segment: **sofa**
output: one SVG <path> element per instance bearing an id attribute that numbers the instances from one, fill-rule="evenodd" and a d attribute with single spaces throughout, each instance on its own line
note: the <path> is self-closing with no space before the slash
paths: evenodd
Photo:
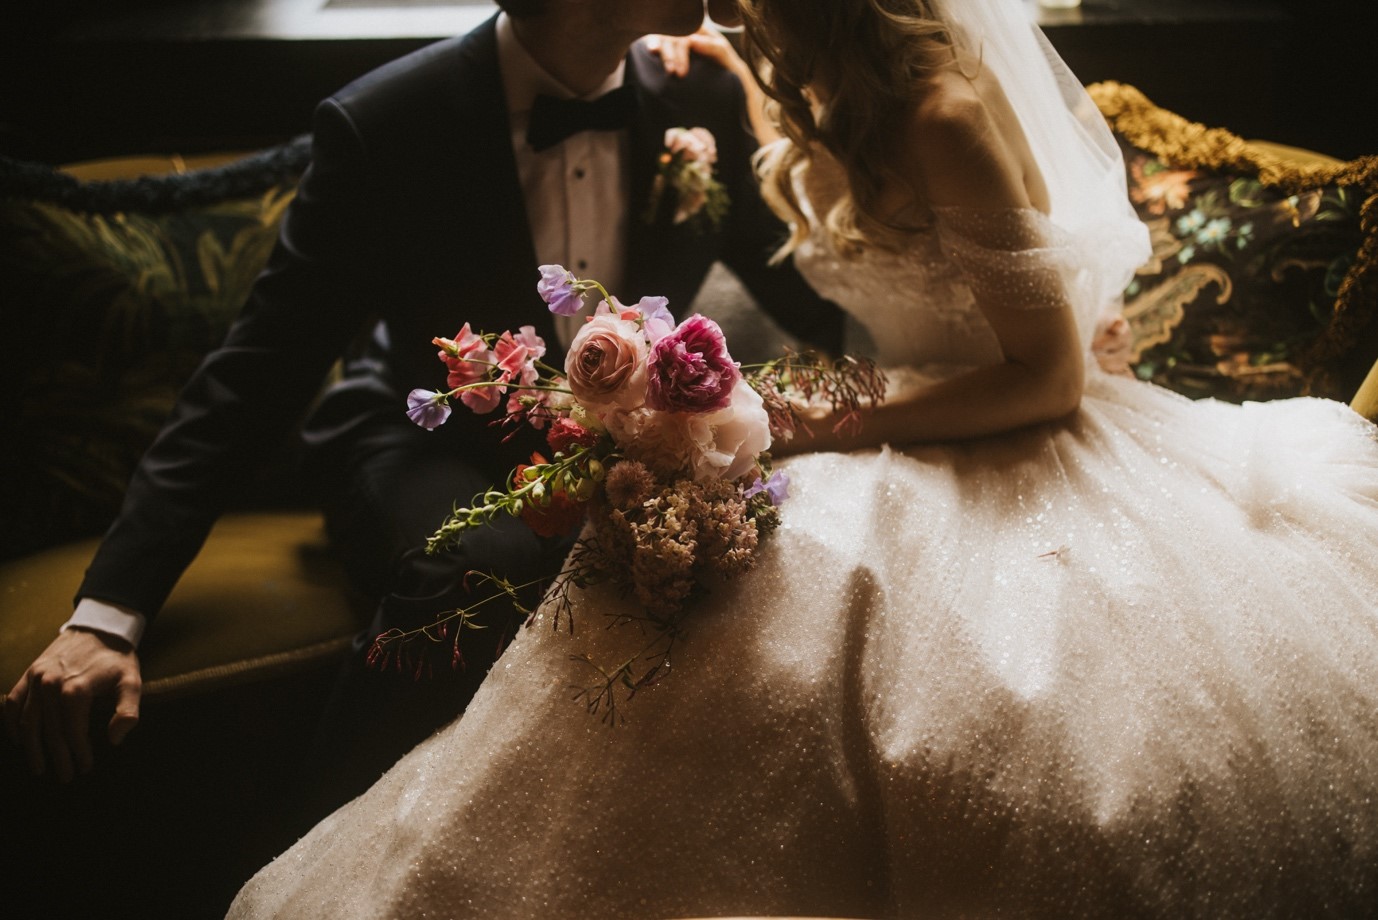
<path id="1" fill-rule="evenodd" d="M 308 138 L 247 155 L 132 158 L 58 168 L 0 159 L 0 341 L 10 352 L 0 372 L 0 689 L 8 690 L 65 619 L 84 568 L 117 509 L 125 481 L 197 362 L 224 334 L 272 248 L 278 224 L 309 157 Z M 288 443 L 246 479 L 242 502 L 221 520 L 140 649 L 145 681 L 142 724 L 118 750 L 97 744 L 97 771 L 64 788 L 30 778 L 16 749 L 0 748 L 0 812 L 14 857 L 5 868 L 16 881 L 5 902 L 31 906 L 8 916 L 217 917 L 241 881 L 320 817 L 310 809 L 309 737 L 340 660 L 372 612 L 331 553 Z M 1089 89 L 1125 153 L 1131 197 L 1154 242 L 1154 257 L 1127 288 L 1118 369 L 1191 396 L 1238 401 L 1313 395 L 1345 401 L 1372 420 L 1378 409 L 1378 156 L 1349 161 L 1237 137 L 1160 109 L 1131 86 L 1103 82 Z M 713 275 L 695 306 L 723 321 L 733 342 L 772 340 L 729 274 Z"/>

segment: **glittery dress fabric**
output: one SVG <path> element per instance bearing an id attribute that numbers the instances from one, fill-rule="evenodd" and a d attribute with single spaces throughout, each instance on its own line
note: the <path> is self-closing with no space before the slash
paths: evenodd
<path id="1" fill-rule="evenodd" d="M 711 589 L 693 614 L 668 676 L 621 708 L 626 721 L 611 729 L 570 699 L 593 675 L 577 655 L 611 663 L 644 641 L 635 628 L 604 629 L 604 617 L 626 602 L 600 588 L 576 595 L 574 634 L 553 630 L 546 611 L 512 643 L 463 717 L 415 749 L 363 796 L 331 816 L 249 882 L 229 912 L 232 918 L 655 918 L 784 914 L 847 917 L 1362 917 L 1378 912 L 1378 455 L 1375 429 L 1341 404 L 1307 398 L 1240 406 L 1198 401 L 1091 369 L 1081 409 L 1070 420 L 966 442 L 807 455 L 786 462 L 791 494 L 755 571 Z M 867 325 L 899 388 L 1000 358 L 972 290 L 1036 308 L 1069 292 L 1088 331 L 1096 305 L 1083 249 L 1035 212 L 945 211 L 899 255 L 874 250 L 844 261 L 817 235 L 797 256 L 810 281 Z"/>

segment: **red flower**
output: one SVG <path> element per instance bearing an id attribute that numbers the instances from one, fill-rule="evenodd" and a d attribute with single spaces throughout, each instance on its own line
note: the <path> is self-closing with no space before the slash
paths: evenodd
<path id="1" fill-rule="evenodd" d="M 569 497 L 565 491 L 552 488 L 548 494 L 549 502 L 544 506 L 524 501 L 521 518 L 538 536 L 549 537 L 561 536 L 570 533 L 582 523 L 585 513 L 583 504 Z M 529 464 L 517 465 L 513 475 L 514 481 L 520 482 Z M 538 454 L 532 454 L 532 464 L 545 464 L 545 459 Z"/>
<path id="2" fill-rule="evenodd" d="M 567 417 L 560 417 L 553 422 L 547 436 L 547 441 L 552 450 L 558 452 L 565 452 L 572 446 L 592 447 L 597 443 L 599 435 Z"/>

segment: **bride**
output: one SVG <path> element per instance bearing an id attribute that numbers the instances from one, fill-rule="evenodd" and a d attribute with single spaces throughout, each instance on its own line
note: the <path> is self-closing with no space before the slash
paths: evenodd
<path id="1" fill-rule="evenodd" d="M 792 494 L 754 572 L 714 591 L 694 613 L 668 676 L 636 695 L 626 722 L 611 731 L 568 700 L 584 654 L 608 660 L 637 637 L 595 625 L 622 600 L 596 587 L 575 597 L 578 634 L 553 633 L 543 615 L 510 646 L 463 717 L 415 749 L 363 796 L 337 811 L 245 886 L 231 917 L 666 917 L 736 915 L 1132 917 L 1358 917 L 1378 913 L 1378 447 L 1375 429 L 1343 406 L 1310 398 L 1241 406 L 1189 401 L 1148 384 L 1102 373 L 1087 356 L 1096 321 L 1147 253 L 1145 236 L 1124 198 L 1122 163 L 1088 99 L 1012 0 L 739 0 L 785 138 L 763 155 L 763 186 L 796 231 L 786 246 L 812 283 L 867 325 L 898 389 L 846 446 L 822 437 L 786 463 Z"/>

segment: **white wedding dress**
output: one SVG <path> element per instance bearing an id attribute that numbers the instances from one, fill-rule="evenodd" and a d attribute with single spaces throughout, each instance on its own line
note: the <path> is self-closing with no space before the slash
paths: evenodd
<path id="1" fill-rule="evenodd" d="M 780 914 L 862 917 L 1358 917 L 1378 914 L 1378 440 L 1374 428 L 1341 404 L 1309 399 L 1239 406 L 1198 401 L 1093 369 L 1074 419 L 965 443 L 808 455 L 787 462 L 792 494 L 754 572 L 712 590 L 693 614 L 668 676 L 624 705 L 625 723 L 609 729 L 570 697 L 591 676 L 576 654 L 607 662 L 640 646 L 636 628 L 603 629 L 603 616 L 622 602 L 608 589 L 577 596 L 573 637 L 539 615 L 505 653 L 463 717 L 409 754 L 365 795 L 328 818 L 245 886 L 231 918 L 654 918 Z M 1055 275 L 1074 289 L 1085 253 L 1034 212 L 944 212 L 906 253 L 837 260 L 818 236 L 798 256 L 809 280 L 867 324 L 888 363 L 940 371 L 999 359 L 993 337 L 970 294 L 973 282 L 1035 292 Z M 1010 230 L 1045 235 L 1039 252 L 978 251 Z"/>

